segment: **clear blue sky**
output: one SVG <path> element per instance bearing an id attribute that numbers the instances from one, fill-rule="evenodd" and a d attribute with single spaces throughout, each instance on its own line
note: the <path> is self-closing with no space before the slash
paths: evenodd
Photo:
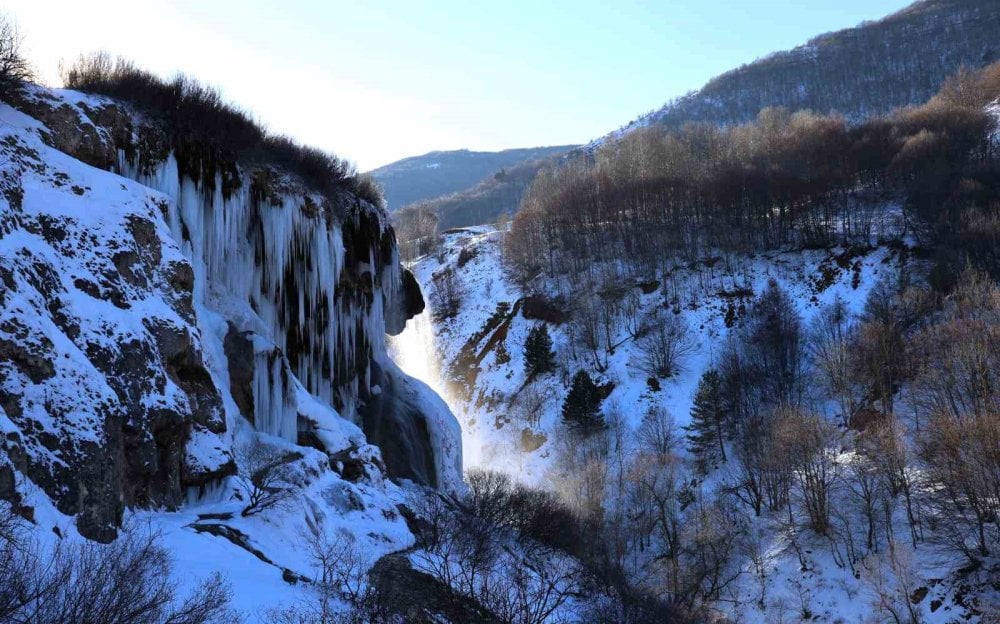
<path id="1" fill-rule="evenodd" d="M 353 160 L 364 170 L 431 150 L 466 148 L 485 150 L 587 142 L 706 82 L 712 76 L 768 53 L 798 45 L 814 35 L 883 16 L 910 4 L 907 0 L 781 0 L 547 1 L 481 2 L 475 1 L 169 0 L 8 0 L 4 9 L 20 24 L 29 51 L 45 81 L 58 85 L 57 61 L 102 48 L 166 75 L 180 69 L 222 89 L 226 96 L 252 110 L 271 127 Z"/>

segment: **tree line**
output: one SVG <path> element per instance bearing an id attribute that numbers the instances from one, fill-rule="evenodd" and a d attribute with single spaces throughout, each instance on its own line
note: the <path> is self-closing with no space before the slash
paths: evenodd
<path id="1" fill-rule="evenodd" d="M 1000 93 L 1000 64 L 979 71 L 961 70 L 929 102 L 855 125 L 838 116 L 768 107 L 753 122 L 727 127 L 691 123 L 675 131 L 656 126 L 636 130 L 596 151 L 594 157 L 543 170 L 526 193 L 506 238 L 505 258 L 523 283 L 542 273 L 592 272 L 595 262 L 619 262 L 638 275 L 654 275 L 663 259 L 679 253 L 696 259 L 706 249 L 748 252 L 786 247 L 799 248 L 875 242 L 911 234 L 921 245 L 951 250 L 940 258 L 942 280 L 953 280 L 967 260 L 995 275 L 998 269 L 994 255 L 998 166 L 994 116 L 984 107 Z"/>

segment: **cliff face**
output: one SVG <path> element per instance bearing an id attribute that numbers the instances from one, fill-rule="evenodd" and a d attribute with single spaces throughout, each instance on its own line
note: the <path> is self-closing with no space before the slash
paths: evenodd
<path id="1" fill-rule="evenodd" d="M 16 110 L 3 104 L 0 146 L 5 163 L 0 180 L 0 428 L 0 497 L 17 498 L 15 472 L 42 488 L 64 514 L 76 515 L 80 533 L 101 540 L 111 539 L 125 507 L 178 507 L 190 487 L 204 487 L 235 471 L 234 434 L 247 422 L 258 432 L 319 450 L 334 458 L 356 457 L 372 473 L 384 465 L 358 429 L 386 450 L 387 474 L 445 488 L 458 487 L 461 465 L 457 423 L 441 402 L 412 405 L 413 383 L 390 362 L 383 343 L 386 330 L 396 334 L 424 304 L 399 264 L 393 232 L 382 210 L 347 193 L 334 197 L 317 195 L 277 167 L 214 161 L 195 150 L 179 154 L 165 137 L 169 132 L 114 101 L 34 88 Z M 408 405 L 408 410 L 389 411 L 397 426 L 385 427 L 386 405 Z"/>

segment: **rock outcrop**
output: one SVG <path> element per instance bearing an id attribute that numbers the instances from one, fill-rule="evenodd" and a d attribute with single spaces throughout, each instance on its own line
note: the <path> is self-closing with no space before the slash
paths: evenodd
<path id="1" fill-rule="evenodd" d="M 103 541 L 112 539 L 125 507 L 179 507 L 189 488 L 202 488 L 234 472 L 233 432 L 242 420 L 267 435 L 320 449 L 355 477 L 388 468 L 389 475 L 441 486 L 460 484 L 460 448 L 454 419 L 440 401 L 426 410 L 410 401 L 390 416 L 398 426 L 384 427 L 388 394 L 412 384 L 387 358 L 383 335 L 402 331 L 407 319 L 424 308 L 418 285 L 399 264 L 394 235 L 383 210 L 346 192 L 336 197 L 313 193 L 294 177 L 270 165 L 208 162 L 163 148 L 169 131 L 111 100 L 33 87 L 15 109 L 1 104 L 0 154 L 6 161 L 0 180 L 0 376 L 0 497 L 13 498 L 17 488 L 12 472 L 21 473 L 43 490 L 64 514 L 75 515 L 81 534 Z M 383 459 L 369 448 L 358 426 L 390 451 Z"/>

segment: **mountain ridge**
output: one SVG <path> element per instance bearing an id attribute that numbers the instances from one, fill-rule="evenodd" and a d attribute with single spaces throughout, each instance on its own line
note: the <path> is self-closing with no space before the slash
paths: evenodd
<path id="1" fill-rule="evenodd" d="M 528 161 L 567 152 L 577 147 L 576 145 L 519 148 L 497 151 L 476 151 L 467 149 L 451 150 L 436 150 L 420 155 L 405 158 L 372 170 L 368 173 L 382 185 L 388 210 L 394 211 L 413 203 L 455 193 L 471 187 L 502 169 Z"/>
<path id="2" fill-rule="evenodd" d="M 977 69 L 994 61 L 1000 49 L 992 36 L 1000 27 L 1000 1 L 921 0 L 880 19 L 862 22 L 854 27 L 820 34 L 793 48 L 776 51 L 709 79 L 703 87 L 668 102 L 663 106 L 588 144 L 590 148 L 637 128 L 657 123 L 676 128 L 691 121 L 725 125 L 749 121 L 767 106 L 784 106 L 794 110 L 809 109 L 819 113 L 840 112 L 851 121 L 884 113 L 896 107 L 925 101 L 948 76 L 964 64 Z M 864 75 L 867 71 L 890 67 L 879 75 Z M 837 85 L 832 91 L 823 94 L 824 83 Z M 870 90 L 859 98 L 856 89 Z M 837 92 L 836 88 L 852 86 L 856 87 Z M 875 85 L 882 93 L 870 91 Z"/>

